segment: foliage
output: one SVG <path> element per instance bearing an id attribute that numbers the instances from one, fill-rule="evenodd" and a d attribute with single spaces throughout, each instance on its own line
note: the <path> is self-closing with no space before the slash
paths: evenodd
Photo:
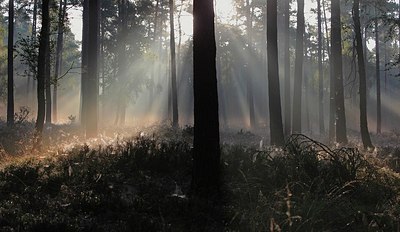
<path id="1" fill-rule="evenodd" d="M 18 229 L 25 231 L 208 231 L 335 231 L 396 231 L 400 210 L 399 198 L 400 176 L 387 168 L 380 168 L 372 158 L 367 158 L 356 149 L 344 148 L 332 150 L 324 145 L 299 135 L 291 138 L 284 149 L 227 145 L 222 148 L 224 181 L 224 196 L 220 203 L 212 204 L 196 199 L 189 200 L 191 173 L 191 143 L 185 141 L 191 138 L 191 128 L 187 127 L 184 132 L 162 127 L 158 132 L 147 138 L 141 133 L 138 137 L 93 149 L 86 145 L 46 156 L 17 159 L 4 165 L 0 173 L 0 230 L 11 231 Z"/>

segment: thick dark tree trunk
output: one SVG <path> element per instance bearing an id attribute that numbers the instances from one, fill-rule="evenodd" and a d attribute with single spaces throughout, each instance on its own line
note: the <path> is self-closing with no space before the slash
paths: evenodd
<path id="1" fill-rule="evenodd" d="M 294 89 L 293 101 L 292 132 L 295 133 L 302 133 L 302 128 L 301 124 L 302 120 L 302 95 L 303 63 L 303 59 L 304 51 L 303 53 L 304 43 L 303 41 L 304 37 L 304 32 L 305 28 L 304 21 L 304 0 L 298 0 L 297 20 L 296 39 L 296 46 L 295 67 L 295 71 L 294 76 L 295 74 Z"/>
<path id="2" fill-rule="evenodd" d="M 14 123 L 14 59 L 13 55 L 14 47 L 14 0 L 9 0 L 9 10 L 8 15 L 9 13 L 8 32 L 8 60 L 7 58 L 8 66 L 8 77 L 7 81 L 8 81 L 7 89 L 8 93 L 7 106 L 7 125 L 11 127 Z"/>
<path id="3" fill-rule="evenodd" d="M 285 114 L 284 127 L 285 134 L 286 136 L 290 135 L 291 131 L 291 86 L 290 73 L 291 69 L 290 60 L 290 50 L 289 52 L 290 44 L 290 35 L 289 31 L 290 25 L 290 0 L 285 0 L 284 7 L 284 63 L 284 68 L 285 66 L 284 75 L 285 75 L 284 80 L 284 94 L 285 92 L 284 101 L 285 101 L 284 105 L 285 111 L 284 109 Z"/>
<path id="4" fill-rule="evenodd" d="M 318 28 L 318 64 L 319 84 L 319 131 L 321 136 L 325 133 L 324 112 L 324 77 L 323 73 L 322 52 L 323 47 L 322 43 L 323 39 L 322 28 L 322 23 L 321 4 L 321 0 L 317 0 Z"/>
<path id="5" fill-rule="evenodd" d="M 375 26 L 375 42 L 376 62 L 376 84 L 377 104 L 377 121 L 376 119 L 377 127 L 377 134 L 381 134 L 381 88 L 380 69 L 380 54 L 379 37 L 378 18 L 375 18 L 374 22 Z"/>
<path id="6" fill-rule="evenodd" d="M 66 5 L 67 1 L 65 0 L 60 0 L 59 12 L 58 19 L 58 31 L 57 35 L 56 56 L 56 62 L 54 79 L 53 98 L 53 121 L 57 123 L 58 117 L 57 119 L 58 109 L 58 79 L 61 75 L 62 71 L 62 55 L 63 51 L 64 29 L 64 24 L 66 13 Z"/>
<path id="7" fill-rule="evenodd" d="M 98 126 L 98 94 L 99 90 L 98 79 L 98 53 L 99 45 L 98 47 L 99 29 L 99 0 L 90 0 L 89 3 L 89 34 L 88 38 L 90 42 L 88 45 L 88 67 L 87 94 L 88 99 L 87 112 L 86 133 L 86 137 L 90 138 L 97 136 Z"/>
<path id="8" fill-rule="evenodd" d="M 216 50 L 213 0 L 194 0 L 193 13 L 194 20 L 193 41 L 194 77 L 194 139 L 193 170 L 192 183 L 191 187 L 194 195 L 208 199 L 220 196 L 220 145 L 219 130 L 218 107 L 218 99 L 216 69 Z"/>
<path id="9" fill-rule="evenodd" d="M 83 16 L 82 35 L 82 39 L 81 64 L 81 104 L 80 113 L 81 127 L 84 131 L 86 128 L 87 117 L 88 107 L 88 93 L 87 89 L 88 77 L 88 55 L 89 33 L 89 0 L 83 0 Z"/>
<path id="10" fill-rule="evenodd" d="M 360 105 L 360 128 L 362 141 L 365 148 L 372 148 L 373 146 L 371 141 L 369 132 L 368 128 L 367 113 L 367 105 L 366 82 L 366 72 L 364 59 L 363 48 L 359 11 L 359 4 L 360 6 L 359 0 L 354 0 L 353 5 L 353 18 L 356 40 L 356 48 L 358 60 L 359 78 L 359 83 Z"/>
<path id="11" fill-rule="evenodd" d="M 177 76 L 176 67 L 176 62 L 175 41 L 175 37 L 174 16 L 174 2 L 173 0 L 169 0 L 169 4 L 170 26 L 170 45 L 171 67 L 171 76 L 172 104 L 172 126 L 177 128 L 179 126 L 178 113 L 177 85 L 176 80 Z"/>
<path id="12" fill-rule="evenodd" d="M 334 80 L 335 84 L 335 90 L 336 122 L 336 142 L 341 143 L 347 143 L 346 124 L 345 112 L 343 83 L 342 64 L 342 55 L 341 22 L 340 15 L 341 17 L 340 8 L 340 0 L 331 0 L 331 35 L 331 57 L 332 73 Z"/>
<path id="13" fill-rule="evenodd" d="M 278 55 L 277 28 L 277 0 L 267 0 L 267 20 L 268 24 L 267 29 L 267 43 L 268 77 L 269 103 L 270 115 L 270 129 L 271 145 L 282 146 L 284 145 L 284 139 L 281 108 L 280 89 L 279 78 Z"/>
<path id="14" fill-rule="evenodd" d="M 42 25 L 40 35 L 39 47 L 38 62 L 37 85 L 37 95 L 38 105 L 36 125 L 35 124 L 36 131 L 36 135 L 40 137 L 43 130 L 44 123 L 45 117 L 45 87 L 46 65 L 46 53 L 48 52 L 49 44 L 49 28 L 50 24 L 49 15 L 49 0 L 42 0 Z"/>

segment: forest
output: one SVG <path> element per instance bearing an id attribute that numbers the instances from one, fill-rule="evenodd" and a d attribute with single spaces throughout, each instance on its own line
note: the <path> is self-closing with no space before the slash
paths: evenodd
<path id="1" fill-rule="evenodd" d="M 0 231 L 335 231 L 400 231 L 400 0 L 111 0 L 0 0 Z"/>

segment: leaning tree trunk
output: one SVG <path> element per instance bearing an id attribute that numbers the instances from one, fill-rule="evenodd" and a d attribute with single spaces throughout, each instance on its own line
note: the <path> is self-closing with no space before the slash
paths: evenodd
<path id="1" fill-rule="evenodd" d="M 356 48 L 358 60 L 359 76 L 359 83 L 360 105 L 360 128 L 362 141 L 365 148 L 372 148 L 373 146 L 371 141 L 369 132 L 368 128 L 367 113 L 367 105 L 366 82 L 366 73 L 364 57 L 363 50 L 363 44 L 362 40 L 360 20 L 359 13 L 359 0 L 354 0 L 353 5 L 353 17 L 354 25 L 356 40 Z"/>
<path id="2" fill-rule="evenodd" d="M 14 48 L 14 0 L 9 0 L 9 8 L 8 37 L 8 56 L 7 60 L 8 64 L 8 78 L 7 93 L 8 91 L 7 97 L 8 95 L 7 104 L 7 125 L 11 127 L 14 123 L 14 60 L 13 54 Z"/>
<path id="3" fill-rule="evenodd" d="M 293 103 L 292 132 L 297 133 L 301 133 L 302 130 L 301 126 L 302 118 L 302 90 L 303 68 L 303 58 L 304 54 L 303 50 L 304 44 L 303 45 L 304 29 L 304 0 L 298 0 L 297 22 L 296 39 L 296 45 L 295 68 L 295 74 L 294 88 Z"/>
<path id="4" fill-rule="evenodd" d="M 169 0 L 169 4 L 170 28 L 170 45 L 171 67 L 171 77 L 172 105 L 172 126 L 176 128 L 179 126 L 178 115 L 178 109 L 177 90 L 177 83 L 176 79 L 177 75 L 176 68 L 176 62 L 175 41 L 175 37 L 174 16 L 174 4 L 173 0 Z"/>
<path id="5" fill-rule="evenodd" d="M 220 195 L 220 145 L 219 130 L 218 107 L 218 98 L 216 68 L 216 49 L 213 0 L 194 0 L 193 11 L 194 22 L 193 29 L 194 88 L 194 136 L 193 173 L 191 187 L 194 195 L 208 199 L 216 197 Z"/>
<path id="6" fill-rule="evenodd" d="M 45 87 L 46 65 L 46 53 L 48 52 L 49 42 L 49 28 L 50 24 L 49 15 L 49 0 L 42 0 L 42 26 L 40 34 L 39 47 L 38 62 L 37 85 L 37 97 L 38 103 L 37 118 L 35 127 L 36 131 L 36 136 L 40 137 L 42 133 L 44 124 L 45 116 Z"/>
<path id="7" fill-rule="evenodd" d="M 88 39 L 90 42 L 88 45 L 88 69 L 87 92 L 88 101 L 87 110 L 86 133 L 86 137 L 90 138 L 97 136 L 98 126 L 98 87 L 98 53 L 99 45 L 98 47 L 99 27 L 99 0 L 90 0 L 89 3 L 89 34 Z"/>
<path id="8" fill-rule="evenodd" d="M 336 142 L 341 143 L 347 143 L 346 124 L 345 112 L 344 97 L 343 79 L 342 68 L 342 46 L 341 39 L 340 0 L 331 0 L 331 35 L 331 55 L 332 73 L 334 80 L 335 84 L 335 88 L 336 124 Z"/>
<path id="9" fill-rule="evenodd" d="M 277 0 L 267 0 L 267 20 L 268 24 L 267 29 L 267 43 L 268 77 L 269 98 L 270 118 L 270 127 L 271 145 L 282 146 L 284 145 L 284 139 L 281 108 L 280 91 L 279 77 L 278 56 L 277 28 Z"/>

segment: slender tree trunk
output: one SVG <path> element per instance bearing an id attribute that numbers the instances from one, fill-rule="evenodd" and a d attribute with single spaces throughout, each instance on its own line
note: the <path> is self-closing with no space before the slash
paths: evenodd
<path id="1" fill-rule="evenodd" d="M 214 199 L 220 195 L 220 145 L 219 130 L 218 107 L 218 98 L 216 68 L 216 49 L 213 0 L 194 0 L 193 13 L 194 20 L 193 41 L 194 77 L 194 142 L 193 165 L 193 171 L 191 188 L 194 195 L 209 199 Z"/>
<path id="2" fill-rule="evenodd" d="M 176 69 L 176 62 L 175 41 L 175 37 L 174 16 L 174 4 L 173 0 L 169 0 L 170 16 L 170 42 L 171 70 L 171 75 L 172 105 L 172 126 L 176 128 L 179 127 L 178 114 L 177 84 L 176 81 L 177 74 Z"/>
<path id="3" fill-rule="evenodd" d="M 52 122 L 52 106 L 51 87 L 51 75 L 50 68 L 51 70 L 50 64 L 50 60 L 51 56 L 50 51 L 50 46 L 51 45 L 47 46 L 45 61 L 46 62 L 45 71 L 45 100 L 46 114 L 45 118 L 46 120 L 46 124 L 51 124 Z M 50 42 L 50 37 L 49 39 L 49 44 Z"/>
<path id="4" fill-rule="evenodd" d="M 340 8 L 340 0 L 331 0 L 331 35 L 331 55 L 332 73 L 334 80 L 335 84 L 335 90 L 336 122 L 336 142 L 341 143 L 347 143 L 346 124 L 345 112 L 344 99 L 343 80 L 342 67 L 342 53 L 341 24 L 340 15 L 341 17 Z"/>
<path id="5" fill-rule="evenodd" d="M 252 11 L 251 10 L 252 8 L 250 4 L 250 0 L 246 0 L 246 26 L 248 42 L 247 51 L 248 57 L 245 64 L 245 75 L 247 87 L 247 101 L 249 109 L 249 118 L 250 128 L 253 130 L 256 126 L 255 117 L 254 102 L 253 83 L 252 74 L 251 76 L 250 61 L 251 63 L 250 56 L 251 58 L 253 53 L 252 34 L 252 19 L 251 15 Z"/>
<path id="6" fill-rule="evenodd" d="M 37 14 L 37 0 L 34 0 L 33 5 L 33 9 L 32 24 L 31 31 L 32 29 L 31 36 L 31 40 L 32 42 L 35 41 L 36 33 Z M 34 79 L 31 77 L 35 74 L 33 73 L 28 73 L 27 83 L 27 87 L 26 91 L 28 99 L 29 104 L 33 104 L 30 100 L 31 95 L 29 94 L 33 93 L 34 89 Z M 32 80 L 32 85 L 31 83 Z"/>
<path id="7" fill-rule="evenodd" d="M 82 50 L 81 54 L 82 58 L 81 57 L 82 62 L 81 67 L 81 110 L 80 115 L 81 125 L 82 129 L 86 130 L 87 113 L 88 109 L 88 93 L 87 89 L 88 77 L 88 56 L 89 34 L 89 0 L 83 0 L 83 10 L 82 43 Z"/>
<path id="8" fill-rule="evenodd" d="M 45 87 L 46 65 L 46 52 L 48 51 L 49 43 L 49 28 L 50 24 L 49 15 L 49 0 L 42 0 L 42 26 L 40 34 L 39 47 L 38 63 L 37 84 L 37 95 L 38 105 L 36 125 L 35 124 L 36 132 L 36 136 L 40 137 L 42 133 L 44 124 L 45 116 Z"/>
<path id="9" fill-rule="evenodd" d="M 284 126 L 285 135 L 288 136 L 291 132 L 291 86 L 290 73 L 291 69 L 290 64 L 290 35 L 289 31 L 290 27 L 290 0 L 285 0 L 284 7 L 284 61 L 284 65 L 285 69 L 284 71 L 285 79 L 284 86 L 285 98 L 284 96 L 285 104 L 284 103 L 285 111 L 285 128 Z"/>
<path id="10" fill-rule="evenodd" d="M 9 10 L 8 15 L 9 13 L 8 32 L 8 56 L 7 60 L 8 64 L 8 84 L 7 89 L 8 93 L 7 106 L 7 125 L 11 127 L 14 123 L 14 59 L 13 55 L 14 47 L 14 0 L 9 0 Z"/>
<path id="11" fill-rule="evenodd" d="M 267 20 L 268 24 L 267 31 L 267 41 L 268 79 L 269 97 L 270 119 L 270 127 L 271 145 L 282 146 L 284 145 L 284 139 L 282 117 L 281 109 L 280 90 L 279 77 L 278 54 L 277 29 L 277 0 L 267 0 Z"/>
<path id="12" fill-rule="evenodd" d="M 363 52 L 362 41 L 361 29 L 359 11 L 359 0 L 354 0 L 353 5 L 353 18 L 355 31 L 356 41 L 356 48 L 358 60 L 359 76 L 359 82 L 360 104 L 360 128 L 362 141 L 365 148 L 372 148 L 373 146 L 370 137 L 368 128 L 367 113 L 367 106 L 366 83 L 366 72 Z"/>
<path id="13" fill-rule="evenodd" d="M 322 54 L 322 42 L 323 38 L 322 29 L 321 0 L 317 0 L 318 28 L 318 64 L 319 84 L 319 131 L 321 136 L 325 133 L 324 112 L 324 77 L 323 73 Z"/>
<path id="14" fill-rule="evenodd" d="M 58 19 L 58 27 L 56 51 L 56 62 L 54 79 L 53 98 L 53 121 L 57 123 L 58 105 L 58 79 L 61 75 L 62 71 L 62 55 L 63 51 L 64 29 L 64 24 L 66 13 L 66 5 L 67 1 L 65 0 L 60 0 L 59 12 Z"/>
<path id="15" fill-rule="evenodd" d="M 89 34 L 88 38 L 90 42 L 88 45 L 88 79 L 87 83 L 88 99 L 87 112 L 86 133 L 86 137 L 90 138 L 97 136 L 98 126 L 98 94 L 99 90 L 98 81 L 98 55 L 99 21 L 99 0 L 90 0 L 89 3 Z"/>
<path id="16" fill-rule="evenodd" d="M 293 103 L 292 132 L 295 133 L 302 133 L 302 128 L 301 124 L 302 122 L 302 90 L 303 68 L 304 44 L 303 40 L 304 34 L 304 0 L 298 0 L 297 20 L 296 41 L 296 45 L 295 68 L 295 77 L 294 88 Z"/>
<path id="17" fill-rule="evenodd" d="M 375 26 L 375 41 L 376 61 L 376 84 L 377 104 L 377 134 L 381 134 L 381 88 L 380 69 L 380 54 L 379 37 L 378 18 L 375 18 L 374 22 Z"/>

